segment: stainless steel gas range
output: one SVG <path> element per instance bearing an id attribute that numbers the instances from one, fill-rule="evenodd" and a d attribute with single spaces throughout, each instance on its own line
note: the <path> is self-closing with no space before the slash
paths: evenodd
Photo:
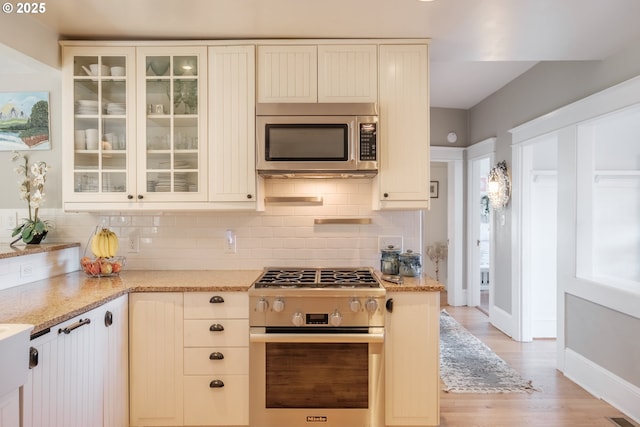
<path id="1" fill-rule="evenodd" d="M 384 425 L 383 355 L 384 339 L 384 309 L 385 291 L 371 268 L 267 268 L 249 290 L 250 312 L 250 424 L 254 427 L 320 426 L 335 427 L 376 427 Z"/>

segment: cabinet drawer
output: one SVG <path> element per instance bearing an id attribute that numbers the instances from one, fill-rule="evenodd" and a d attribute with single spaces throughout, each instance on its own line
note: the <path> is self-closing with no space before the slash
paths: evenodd
<path id="1" fill-rule="evenodd" d="M 235 425 L 248 425 L 249 408 L 248 403 L 248 375 L 222 375 L 218 376 L 184 376 L 185 393 L 184 406 L 184 425 L 194 426 L 203 425 L 209 426 L 218 425 L 230 426 Z M 215 379 L 223 382 L 225 386 L 218 388 L 211 388 L 210 383 Z"/>
<path id="2" fill-rule="evenodd" d="M 205 320 L 184 320 L 184 347 L 209 347 L 226 346 L 239 347 L 248 346 L 249 330 L 248 323 L 248 319 L 209 319 Z M 210 328 L 220 325 L 224 329 L 220 331 L 211 331 Z"/>
<path id="3" fill-rule="evenodd" d="M 184 319 L 237 318 L 248 318 L 248 295 L 244 292 L 189 292 L 184 294 Z"/>
<path id="4" fill-rule="evenodd" d="M 248 374 L 248 364 L 249 356 L 247 347 L 208 347 L 204 348 L 197 347 L 193 348 L 184 348 L 184 375 L 195 375 Z M 212 358 L 211 355 L 215 353 L 216 358 L 222 356 L 222 359 Z"/>

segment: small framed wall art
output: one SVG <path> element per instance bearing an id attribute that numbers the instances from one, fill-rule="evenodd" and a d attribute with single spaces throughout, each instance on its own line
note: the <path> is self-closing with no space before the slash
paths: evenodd
<path id="1" fill-rule="evenodd" d="M 430 198 L 438 198 L 439 196 L 439 181 L 430 181 Z"/>
<path id="2" fill-rule="evenodd" d="M 47 150 L 51 149 L 49 134 L 49 92 L 0 92 L 0 151 L 29 150 Z"/>

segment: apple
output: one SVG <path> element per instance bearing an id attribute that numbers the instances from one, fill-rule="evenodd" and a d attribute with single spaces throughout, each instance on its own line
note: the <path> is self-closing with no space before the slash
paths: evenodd
<path id="1" fill-rule="evenodd" d="M 89 274 L 94 275 L 99 275 L 101 271 L 101 265 L 100 261 L 96 261 L 92 263 L 91 262 L 89 270 Z"/>
<path id="2" fill-rule="evenodd" d="M 106 275 L 111 274 L 112 272 L 112 265 L 108 261 L 104 261 L 99 265 L 101 266 L 100 271 L 101 274 Z"/>
<path id="3" fill-rule="evenodd" d="M 112 265 L 112 272 L 114 273 L 118 273 L 120 272 L 122 268 L 122 264 L 118 261 L 115 261 Z"/>
<path id="4" fill-rule="evenodd" d="M 86 265 L 91 263 L 91 259 L 90 258 L 85 256 L 81 258 L 80 263 L 82 267 L 85 267 Z"/>

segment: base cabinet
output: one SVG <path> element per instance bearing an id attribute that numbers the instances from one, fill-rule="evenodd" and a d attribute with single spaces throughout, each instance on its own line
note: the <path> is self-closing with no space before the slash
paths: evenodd
<path id="1" fill-rule="evenodd" d="M 0 427 L 20 427 L 20 405 L 19 390 L 17 389 L 12 392 L 6 394 L 0 397 Z"/>
<path id="2" fill-rule="evenodd" d="M 385 422 L 387 427 L 396 426 L 436 426 L 440 424 L 439 409 L 439 292 L 387 292 L 387 299 L 393 301 L 387 306 L 392 306 L 392 312 L 387 311 L 385 322 L 386 337 L 385 342 Z M 407 324 L 412 328 L 409 332 Z"/>
<path id="3" fill-rule="evenodd" d="M 126 387 L 127 383 L 126 354 L 126 333 L 126 295 L 108 305 L 102 306 L 53 327 L 46 333 L 32 340 L 31 361 L 27 382 L 23 388 L 23 427 L 122 427 L 127 421 Z M 111 326 L 106 324 L 107 317 L 111 318 Z"/>
<path id="4" fill-rule="evenodd" d="M 184 293 L 143 293 L 130 295 L 130 396 L 131 412 L 130 427 L 148 426 L 248 426 L 248 391 L 248 295 L 242 292 L 189 292 Z"/>

